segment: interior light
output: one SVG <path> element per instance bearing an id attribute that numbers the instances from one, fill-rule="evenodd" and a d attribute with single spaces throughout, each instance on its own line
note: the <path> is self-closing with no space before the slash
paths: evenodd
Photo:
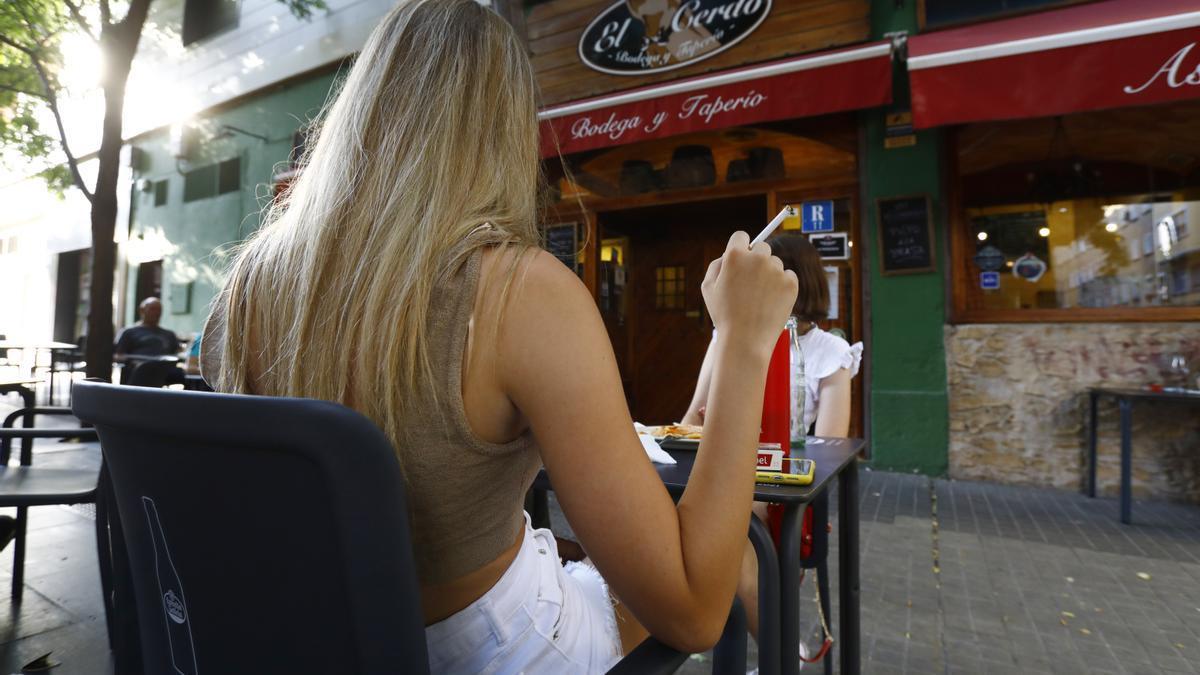
<path id="1" fill-rule="evenodd" d="M 1012 261 L 1006 261 L 1006 267 L 1011 268 L 1014 266 L 1014 262 Z"/>
<path id="2" fill-rule="evenodd" d="M 977 234 L 978 241 L 986 241 L 988 238 L 988 233 L 982 231 Z"/>
<path id="3" fill-rule="evenodd" d="M 852 247 L 851 248 L 854 246 L 854 242 L 851 240 L 852 241 L 848 241 L 848 247 Z"/>
<path id="4" fill-rule="evenodd" d="M 1066 213 L 1068 212 L 1068 208 L 1064 206 L 1058 209 L 1059 214 L 1060 213 Z"/>
<path id="5" fill-rule="evenodd" d="M 1044 237 L 1048 237 L 1050 234 L 1050 229 L 1047 227 L 1041 227 L 1038 231 L 1039 236 Z"/>
<path id="6" fill-rule="evenodd" d="M 1116 232 L 1118 229 L 1118 224 L 1114 222 L 1108 222 L 1105 226 L 1106 231 L 1111 232 Z"/>

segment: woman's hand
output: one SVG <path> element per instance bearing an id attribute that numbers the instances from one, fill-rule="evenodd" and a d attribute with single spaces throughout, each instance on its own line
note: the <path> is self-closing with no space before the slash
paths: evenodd
<path id="1" fill-rule="evenodd" d="M 750 346 L 770 349 L 777 339 L 797 298 L 798 281 L 794 272 L 785 269 L 781 260 L 771 254 L 770 248 L 765 242 L 749 248 L 750 239 L 745 232 L 739 231 L 733 234 L 722 257 L 711 263 L 701 287 L 707 308 L 716 328 L 729 339 L 738 338 Z"/>

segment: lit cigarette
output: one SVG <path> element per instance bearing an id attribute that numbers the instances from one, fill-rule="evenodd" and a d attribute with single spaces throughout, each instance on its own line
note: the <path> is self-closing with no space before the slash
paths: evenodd
<path id="1" fill-rule="evenodd" d="M 785 219 L 796 214 L 795 208 L 790 205 L 786 205 L 778 214 L 753 240 L 750 245 L 751 248 L 767 239 L 779 226 Z"/>

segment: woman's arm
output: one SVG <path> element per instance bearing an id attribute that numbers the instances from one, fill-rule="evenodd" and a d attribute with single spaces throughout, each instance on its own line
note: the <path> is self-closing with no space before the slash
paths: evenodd
<path id="1" fill-rule="evenodd" d="M 815 423 L 815 436 L 840 438 L 847 436 L 849 431 L 851 400 L 851 375 L 848 368 L 840 368 L 832 374 L 822 379 L 819 386 L 819 403 L 817 417 Z"/>
<path id="2" fill-rule="evenodd" d="M 518 278 L 501 327 L 497 357 L 503 389 L 531 426 L 568 521 L 613 591 L 654 636 L 682 650 L 704 651 L 719 639 L 737 583 L 753 491 L 752 463 L 757 441 L 766 370 L 774 340 L 796 296 L 796 278 L 760 247 L 748 250 L 748 235 L 738 232 L 722 260 L 714 262 L 704 283 L 706 301 L 721 330 L 712 347 L 711 410 L 688 488 L 676 506 L 636 439 L 611 346 L 594 301 L 575 275 L 546 253 L 538 253 Z"/>
<path id="3" fill-rule="evenodd" d="M 713 343 L 710 342 L 702 362 L 695 391 L 692 400 L 686 413 L 680 421 L 684 424 L 702 426 L 704 422 L 704 414 L 706 410 L 712 375 Z"/>

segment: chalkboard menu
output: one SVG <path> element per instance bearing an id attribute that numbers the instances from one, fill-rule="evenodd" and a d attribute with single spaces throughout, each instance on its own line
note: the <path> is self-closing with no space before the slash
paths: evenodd
<path id="1" fill-rule="evenodd" d="M 545 245 L 547 250 L 569 268 L 578 274 L 577 257 L 579 250 L 576 223 L 565 223 L 549 226 L 546 230 Z"/>
<path id="2" fill-rule="evenodd" d="M 933 271 L 935 267 L 932 231 L 930 200 L 927 195 L 918 195 L 883 199 L 877 201 L 882 274 L 907 274 Z"/>

